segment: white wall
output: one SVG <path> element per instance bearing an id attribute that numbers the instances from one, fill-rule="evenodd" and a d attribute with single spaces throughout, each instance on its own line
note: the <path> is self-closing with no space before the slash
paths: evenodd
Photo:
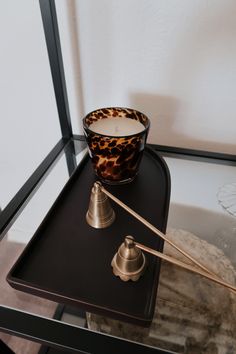
<path id="1" fill-rule="evenodd" d="M 58 0 L 57 5 L 61 32 L 71 109 L 74 125 L 79 133 L 81 130 L 81 116 L 98 107 L 116 105 L 134 107 L 144 112 L 151 118 L 152 124 L 148 142 L 235 153 L 236 119 L 236 23 L 235 19 L 236 9 L 236 2 L 231 0 L 100 0 Z"/>
<path id="2" fill-rule="evenodd" d="M 32 0 L 19 1 L 15 0 L 0 1 L 0 207 L 4 208 L 10 200 L 59 139 L 61 137 L 56 106 L 43 29 L 38 1 Z"/>
<path id="3" fill-rule="evenodd" d="M 152 124 L 149 141 L 153 143 L 176 145 L 235 153 L 236 75 L 236 2 L 232 0 L 98 0 L 56 0 L 72 120 L 76 132 L 81 133 L 81 119 L 85 113 L 102 106 L 120 105 L 134 107 L 144 112 L 151 118 Z M 34 0 L 10 0 L 0 2 L 0 139 L 0 206 L 4 207 L 60 137 L 57 112 L 38 2 Z M 42 214 L 37 206 L 37 197 L 28 210 L 11 230 L 12 235 L 31 234 Z M 55 194 L 49 181 L 44 190 L 44 198 L 48 195 L 48 207 L 58 191 L 55 185 Z M 66 177 L 59 164 L 57 171 L 62 186 Z M 178 194 L 173 190 L 173 201 L 178 204 Z M 211 209 L 211 201 L 203 207 Z"/>

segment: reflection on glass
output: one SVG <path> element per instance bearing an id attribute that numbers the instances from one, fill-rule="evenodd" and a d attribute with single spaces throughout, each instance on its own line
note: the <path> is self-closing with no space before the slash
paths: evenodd
<path id="1" fill-rule="evenodd" d="M 227 184 L 220 187 L 218 192 L 217 195 L 218 200 L 221 206 L 229 213 L 234 216 L 236 216 L 236 182 L 232 182 L 234 183 Z"/>

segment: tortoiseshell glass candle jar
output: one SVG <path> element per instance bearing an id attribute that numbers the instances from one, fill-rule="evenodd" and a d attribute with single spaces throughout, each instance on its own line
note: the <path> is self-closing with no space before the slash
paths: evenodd
<path id="1" fill-rule="evenodd" d="M 148 134 L 150 123 L 149 119 L 142 113 L 136 110 L 128 108 L 113 107 L 109 108 L 102 108 L 89 113 L 83 120 L 83 127 L 88 147 L 89 152 L 93 165 L 96 174 L 102 182 L 110 184 L 118 184 L 131 182 L 137 174 Z"/>

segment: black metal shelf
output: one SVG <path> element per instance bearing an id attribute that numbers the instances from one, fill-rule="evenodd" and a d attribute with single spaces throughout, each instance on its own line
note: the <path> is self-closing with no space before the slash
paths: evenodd
<path id="1" fill-rule="evenodd" d="M 63 64 L 57 19 L 55 4 L 55 0 L 39 0 L 44 30 L 48 53 L 56 100 L 60 125 L 61 126 L 62 138 L 17 193 L 7 206 L 0 214 L 0 240 L 26 205 L 28 200 L 31 198 L 46 175 L 57 160 L 61 153 L 65 151 L 68 169 L 68 176 L 73 172 L 76 166 L 76 162 L 75 157 L 76 153 L 73 142 L 73 139 L 84 141 L 82 136 L 73 135 L 71 124 Z M 134 353 L 136 354 L 167 353 L 169 352 L 114 337 L 74 326 L 53 319 L 45 318 L 1 305 L 0 308 L 0 330 L 14 335 L 38 342 L 64 352 L 85 353 L 100 353 L 107 354 Z M 167 156 L 178 157 L 235 166 L 236 164 L 236 155 L 217 153 L 176 147 L 157 145 L 150 145 L 156 150 Z"/>

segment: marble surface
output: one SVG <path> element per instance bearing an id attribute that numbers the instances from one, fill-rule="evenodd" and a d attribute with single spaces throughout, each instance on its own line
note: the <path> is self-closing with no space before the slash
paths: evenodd
<path id="1" fill-rule="evenodd" d="M 89 328 L 98 331 L 179 353 L 200 354 L 231 354 L 236 353 L 236 294 L 221 286 L 204 278 L 166 262 L 162 262 L 155 314 L 150 328 L 144 328 L 93 314 L 88 312 L 87 319 Z M 232 284 L 236 284 L 236 272 L 228 258 L 217 248 L 187 231 L 170 229 L 167 236 L 174 241 L 226 281 Z M 186 258 L 165 243 L 164 253 L 186 262 Z"/>

